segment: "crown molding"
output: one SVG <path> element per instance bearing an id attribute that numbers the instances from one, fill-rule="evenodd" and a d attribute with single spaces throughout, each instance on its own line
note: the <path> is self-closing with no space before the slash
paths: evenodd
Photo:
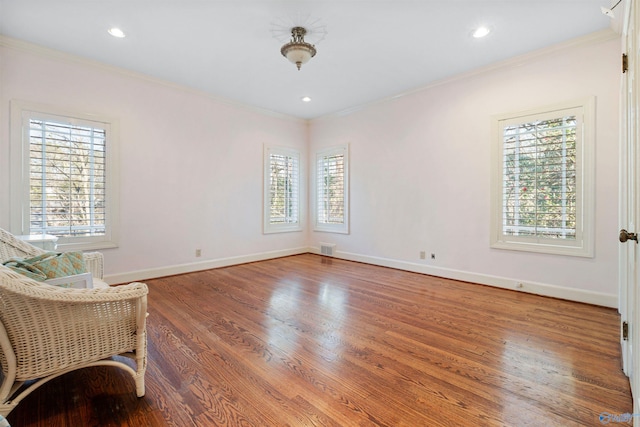
<path id="1" fill-rule="evenodd" d="M 321 120 L 327 118 L 332 118 L 346 116 L 367 108 L 411 95 L 437 87 L 469 79 L 489 73 L 504 69 L 521 66 L 537 59 L 575 48 L 594 45 L 620 38 L 620 34 L 612 29 L 605 29 L 560 43 L 490 64 L 486 66 L 475 69 L 439 80 L 393 95 L 366 103 L 355 106 L 319 117 L 309 120 L 312 122 Z"/>
<path id="2" fill-rule="evenodd" d="M 211 94 L 207 92 L 131 70 L 107 64 L 99 61 L 76 55 L 55 49 L 46 47 L 22 40 L 0 35 L 0 47 L 5 47 L 11 49 L 45 57 L 63 62 L 72 63 L 97 69 L 159 85 L 171 89 L 183 91 L 191 94 L 208 98 L 213 101 L 225 105 L 276 118 L 304 124 L 308 123 L 308 120 L 249 105 Z"/>

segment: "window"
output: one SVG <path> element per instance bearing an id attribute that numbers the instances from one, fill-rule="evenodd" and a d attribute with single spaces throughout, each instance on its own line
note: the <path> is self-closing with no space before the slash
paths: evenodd
<path id="1" fill-rule="evenodd" d="M 265 205 L 264 210 L 264 233 L 271 233 L 295 231 L 301 231 L 300 210 L 300 156 L 298 152 L 290 149 L 271 147 L 265 147 L 264 181 L 265 185 L 264 192 Z"/>
<path id="2" fill-rule="evenodd" d="M 315 230 L 349 234 L 348 199 L 348 146 L 346 145 L 316 153 L 316 171 Z"/>
<path id="3" fill-rule="evenodd" d="M 114 124 L 105 120 L 57 111 L 51 108 L 26 104 L 13 101 L 12 106 L 12 135 L 14 147 L 13 153 L 12 190 L 13 195 L 12 230 L 20 234 L 50 234 L 59 237 L 58 246 L 62 249 L 91 249 L 115 247 L 117 177 L 114 172 L 116 143 Z"/>
<path id="4" fill-rule="evenodd" d="M 494 117 L 494 137 L 496 141 L 494 160 L 492 247 L 498 248 L 581 256 L 593 256 L 593 147 L 594 99 L 567 104 L 516 114 Z"/>

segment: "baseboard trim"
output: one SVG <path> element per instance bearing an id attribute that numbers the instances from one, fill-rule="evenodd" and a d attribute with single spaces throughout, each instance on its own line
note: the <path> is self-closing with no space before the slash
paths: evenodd
<path id="1" fill-rule="evenodd" d="M 140 270 L 118 274 L 106 275 L 104 279 L 108 284 L 120 284 L 146 280 L 156 278 L 176 275 L 247 263 L 266 260 L 288 256 L 301 254 L 309 252 L 309 248 L 305 247 L 250 254 L 233 257 L 222 258 L 182 264 L 164 267 Z"/>
<path id="2" fill-rule="evenodd" d="M 335 251 L 333 257 L 335 258 L 358 262 L 456 280 L 562 299 L 612 308 L 618 308 L 618 295 L 589 291 L 530 281 L 432 266 L 392 259 L 339 251 Z M 217 268 L 307 253 L 321 255 L 320 248 L 310 247 L 295 248 L 237 256 L 142 270 L 105 276 L 105 281 L 110 284 L 120 284 Z"/>
<path id="3" fill-rule="evenodd" d="M 618 308 L 618 295 L 564 287 L 555 285 L 477 273 L 439 267 L 430 266 L 392 259 L 364 255 L 339 251 L 335 251 L 333 257 L 346 260 L 359 262 L 440 277 L 485 285 L 506 289 L 590 304 L 612 308 Z M 309 252 L 321 255 L 319 248 L 309 248 Z"/>

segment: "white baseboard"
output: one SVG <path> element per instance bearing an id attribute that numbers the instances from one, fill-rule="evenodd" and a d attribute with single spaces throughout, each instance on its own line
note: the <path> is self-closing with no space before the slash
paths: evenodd
<path id="1" fill-rule="evenodd" d="M 104 279 L 108 284 L 120 284 L 146 280 L 155 278 L 175 275 L 223 267 L 265 260 L 282 257 L 300 254 L 309 252 L 309 248 L 305 247 L 282 250 L 258 253 L 240 256 L 216 259 L 156 268 L 141 270 L 118 274 L 110 275 L 106 275 Z"/>
<path id="2" fill-rule="evenodd" d="M 345 252 L 336 251 L 332 257 L 348 260 L 451 279 L 491 286 L 573 301 L 614 308 L 618 308 L 618 295 L 564 287 L 555 285 L 464 271 L 425 265 L 404 261 Z M 308 247 L 303 247 L 283 250 L 258 253 L 234 257 L 223 258 L 130 272 L 106 276 L 105 281 L 110 284 L 119 284 L 187 273 L 265 260 L 306 253 L 312 253 L 321 255 L 320 248 Z"/>
<path id="3" fill-rule="evenodd" d="M 614 308 L 618 308 L 618 294 L 609 294 L 559 286 L 555 285 L 477 273 L 425 265 L 397 260 L 337 251 L 332 256 L 336 258 L 387 267 L 429 275 L 502 288 L 573 301 Z M 309 248 L 309 252 L 321 255 L 319 248 Z"/>

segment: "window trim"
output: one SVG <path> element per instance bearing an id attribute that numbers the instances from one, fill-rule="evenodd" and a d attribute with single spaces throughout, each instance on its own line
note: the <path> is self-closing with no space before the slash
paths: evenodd
<path id="1" fill-rule="evenodd" d="M 350 226 L 349 213 L 349 162 L 349 144 L 346 144 L 321 150 L 316 152 L 315 158 L 313 182 L 314 206 L 313 210 L 314 220 L 314 231 L 344 234 L 350 234 L 349 224 Z M 330 156 L 342 153 L 344 157 L 343 188 L 343 222 L 339 224 L 319 223 L 318 178 L 318 162 L 321 158 Z"/>
<path id="2" fill-rule="evenodd" d="M 11 200 L 10 216 L 11 231 L 18 235 L 30 235 L 29 208 L 29 130 L 24 121 L 35 117 L 45 119 L 66 119 L 68 123 L 81 122 L 103 123 L 109 130 L 107 138 L 106 159 L 105 210 L 106 214 L 105 225 L 105 234 L 101 236 L 88 236 L 59 238 L 57 246 L 59 250 L 88 250 L 114 248 L 118 246 L 119 216 L 119 143 L 118 139 L 119 131 L 119 124 L 116 119 L 84 113 L 80 113 L 53 106 L 17 100 L 11 100 L 10 105 L 10 130 L 11 152 L 10 182 Z"/>
<path id="3" fill-rule="evenodd" d="M 594 182 L 595 168 L 594 160 L 595 150 L 595 96 L 587 98 L 519 112 L 496 115 L 492 116 L 492 171 L 491 194 L 491 220 L 490 243 L 491 248 L 585 257 L 594 257 L 594 204 L 595 186 Z M 577 110 L 578 126 L 582 136 L 576 142 L 576 239 L 572 241 L 538 237 L 510 236 L 502 234 L 503 172 L 503 137 L 502 130 L 505 123 L 520 119 L 522 123 L 534 120 L 534 116 L 541 116 L 566 110 Z"/>
<path id="4" fill-rule="evenodd" d="M 263 234 L 269 234 L 302 231 L 303 205 L 302 201 L 303 191 L 302 181 L 303 169 L 300 152 L 292 148 L 264 145 L 263 188 Z M 297 222 L 293 223 L 271 223 L 270 218 L 271 193 L 270 188 L 271 154 L 275 154 L 295 158 L 298 164 L 297 179 L 298 190 L 297 205 Z"/>

